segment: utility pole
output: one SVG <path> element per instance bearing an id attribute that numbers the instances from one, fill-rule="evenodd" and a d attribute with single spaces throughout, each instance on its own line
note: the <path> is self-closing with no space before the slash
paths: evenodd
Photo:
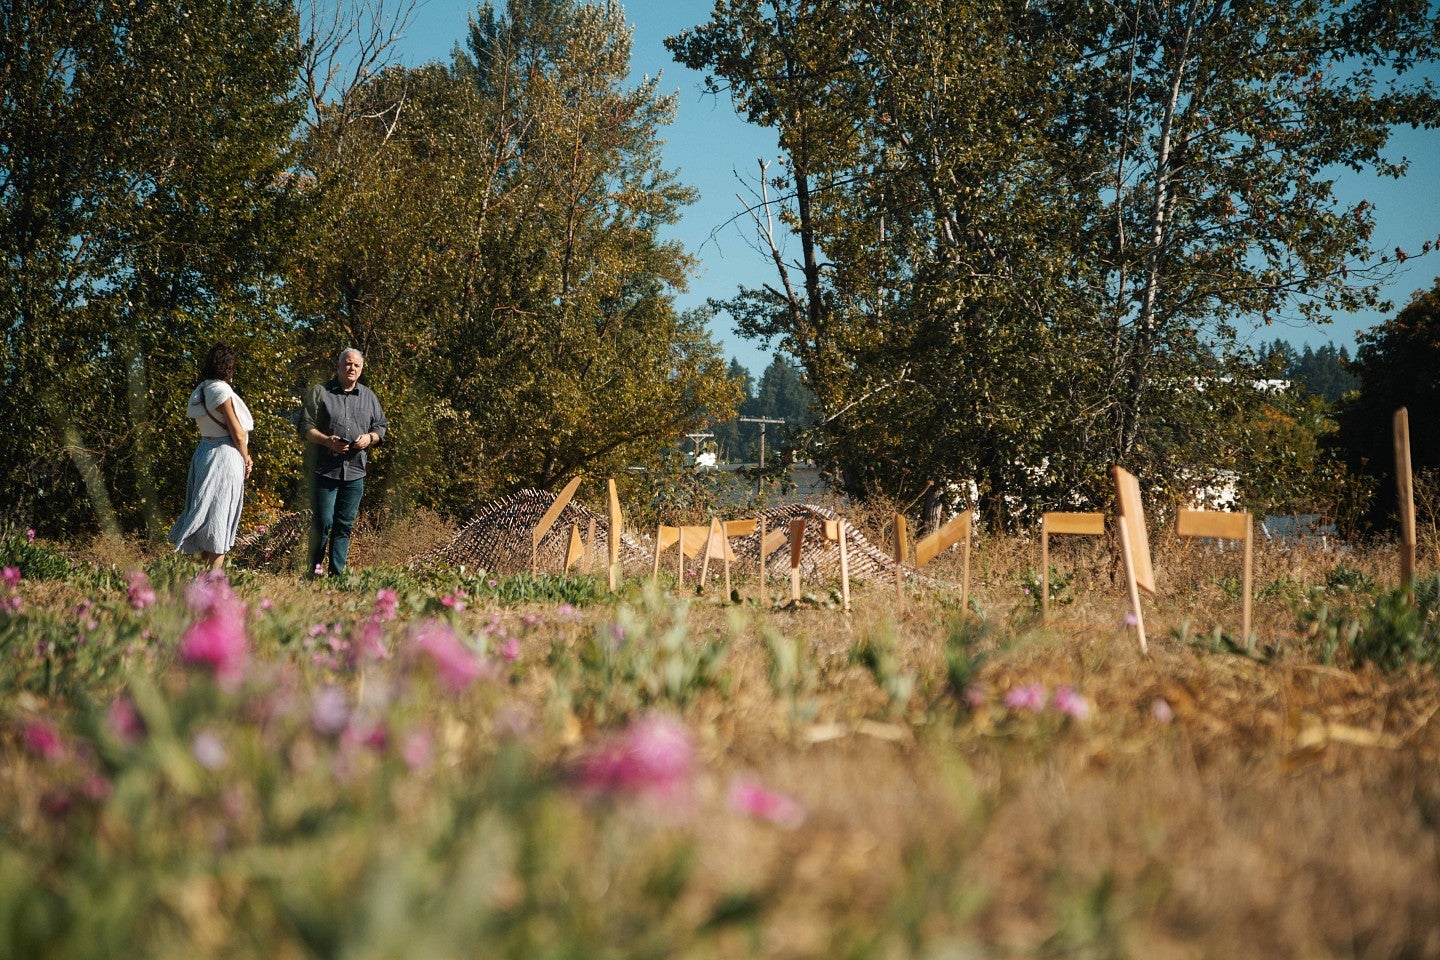
<path id="1" fill-rule="evenodd" d="M 786 423 L 786 419 L 780 418 L 752 417 L 738 417 L 738 422 L 751 423 L 758 423 L 760 427 L 759 468 L 757 472 L 757 494 L 763 492 L 763 472 L 765 465 L 765 447 L 766 429 L 768 424 L 775 424 L 782 425 Z"/>

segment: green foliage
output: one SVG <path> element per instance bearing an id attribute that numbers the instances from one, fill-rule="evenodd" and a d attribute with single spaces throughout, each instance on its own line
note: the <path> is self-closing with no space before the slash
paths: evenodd
<path id="1" fill-rule="evenodd" d="M 863 665 L 871 674 L 876 684 L 889 700 L 892 713 L 899 714 L 904 712 L 916 688 L 917 676 L 914 670 L 905 668 L 896 650 L 896 628 L 894 622 L 887 620 L 876 633 L 863 638 L 850 650 L 849 663 Z"/>
<path id="2" fill-rule="evenodd" d="M 744 289 L 726 305 L 742 333 L 779 346 L 798 360 L 816 397 L 825 455 L 842 465 L 848 488 L 910 500 L 927 487 L 976 482 L 991 505 L 1099 502 L 1105 495 L 1107 466 L 1117 462 L 1174 495 L 1209 483 L 1257 449 L 1229 429 L 1263 407 L 1255 363 L 1239 346 L 1238 327 L 1287 315 L 1321 320 L 1334 311 L 1374 305 L 1387 265 L 1371 243 L 1372 209 L 1336 205 L 1329 170 L 1338 165 L 1400 175 L 1381 153 L 1390 129 L 1401 124 L 1434 125 L 1435 91 L 1411 78 L 1433 44 L 1434 12 L 1418 2 L 1388 9 L 1251 1 L 1198 7 L 1145 3 L 1134 11 L 1084 3 L 956 5 L 933 0 L 893 8 L 720 0 L 708 21 L 667 41 L 679 61 L 706 72 L 749 121 L 776 129 L 784 168 L 756 183 L 757 222 L 775 218 L 795 235 L 798 257 L 775 245 L 776 283 Z"/>
<path id="3" fill-rule="evenodd" d="M 1357 663 L 1373 663 L 1383 670 L 1392 671 L 1414 664 L 1440 670 L 1440 574 L 1416 581 L 1413 592 L 1405 590 L 1387 591 L 1376 597 L 1349 646 L 1350 655 Z"/>
<path id="4" fill-rule="evenodd" d="M 130 5 L 96 0 L 62 3 L 25 1 L 9 5 L 0 27 L 0 310 L 0 388 L 8 398 L 0 429 L 0 510 L 19 508 L 42 521 L 45 532 L 143 527 L 157 537 L 177 508 L 196 434 L 183 412 L 205 350 L 216 338 L 229 338 L 241 354 L 236 384 L 266 435 L 286 410 L 286 324 L 273 299 L 288 199 L 289 138 L 300 115 L 295 90 L 295 10 L 282 0 Z M 275 468 L 263 441 L 256 446 L 257 483 L 274 484 Z"/>
<path id="5" fill-rule="evenodd" d="M 36 541 L 25 533 L 10 530 L 0 540 L 0 567 L 16 567 L 24 578 L 31 580 L 62 580 L 68 577 L 74 568 L 74 564 L 51 544 L 43 541 Z"/>
<path id="6" fill-rule="evenodd" d="M 661 137 L 675 106 L 654 80 L 628 82 L 630 31 L 618 6 L 523 0 L 503 9 L 486 2 L 473 17 L 467 42 L 450 64 L 388 69 L 353 90 L 342 107 L 323 115 L 304 143 L 304 161 L 315 178 L 315 200 L 287 291 L 310 328 L 307 350 L 316 370 L 340 343 L 351 341 L 368 353 L 375 386 L 396 426 L 390 446 L 406 453 L 384 484 L 416 503 L 459 511 L 481 498 L 528 486 L 547 488 L 581 470 L 601 473 L 649 463 L 680 434 L 732 412 L 738 391 L 708 333 L 704 313 L 678 313 L 673 302 L 693 266 L 689 256 L 660 234 L 694 196 L 660 161 Z"/>
<path id="7" fill-rule="evenodd" d="M 1408 409 L 1411 464 L 1416 473 L 1440 466 L 1440 386 L 1432 373 L 1440 359 L 1440 279 L 1430 289 L 1416 292 L 1411 301 L 1390 320 L 1358 336 L 1359 347 L 1351 369 L 1359 381 L 1358 391 L 1339 413 L 1340 429 L 1335 441 L 1352 469 L 1373 478 L 1379 490 L 1394 489 L 1394 458 L 1391 425 L 1394 412 L 1401 407 Z M 1392 525 L 1391 498 L 1381 495 L 1367 519 L 1374 524 Z"/>
<path id="8" fill-rule="evenodd" d="M 548 660 L 560 689 L 557 701 L 579 715 L 599 723 L 610 723 L 633 716 L 644 707 L 665 705 L 684 706 L 706 689 L 726 689 L 727 682 L 723 667 L 731 637 L 724 635 L 692 639 L 688 621 L 689 600 L 671 597 L 647 584 L 635 601 L 620 604 L 614 618 L 580 639 L 560 638 L 553 643 Z"/>
<path id="9" fill-rule="evenodd" d="M 962 615 L 951 620 L 944 647 L 947 685 L 953 694 L 961 697 L 978 676 L 986 656 L 982 648 L 994 628 L 987 622 Z"/>

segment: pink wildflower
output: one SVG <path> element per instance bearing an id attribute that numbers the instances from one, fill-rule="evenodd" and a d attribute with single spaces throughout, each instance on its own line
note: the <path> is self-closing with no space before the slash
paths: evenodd
<path id="1" fill-rule="evenodd" d="M 108 799 L 113 789 L 113 783 L 101 773 L 91 773 L 86 778 L 81 789 L 85 799 L 95 804 L 102 804 Z"/>
<path id="2" fill-rule="evenodd" d="M 517 639 L 512 637 L 506 639 L 498 648 L 499 655 L 508 663 L 514 663 L 518 657 L 520 652 L 520 645 Z"/>
<path id="3" fill-rule="evenodd" d="M 1035 683 L 1013 688 L 1006 693 L 1004 700 L 1006 706 L 1012 709 L 1023 709 L 1038 713 L 1044 710 L 1048 698 L 1046 688 L 1041 684 Z"/>
<path id="4" fill-rule="evenodd" d="M 966 686 L 963 695 L 966 703 L 973 709 L 979 708 L 985 704 L 987 697 L 987 692 L 983 686 L 977 683 L 972 683 Z"/>
<path id="5" fill-rule="evenodd" d="M 442 684 L 452 693 L 460 692 L 476 680 L 493 676 L 493 671 L 459 640 L 449 627 L 437 621 L 427 621 L 412 634 L 412 642 L 416 649 L 426 654 L 433 661 Z"/>
<path id="6" fill-rule="evenodd" d="M 377 591 L 375 604 L 372 616 L 383 622 L 395 619 L 398 602 L 398 596 L 396 591 L 391 589 L 382 589 Z"/>
<path id="7" fill-rule="evenodd" d="M 65 750 L 62 739 L 53 727 L 43 721 L 36 721 L 26 725 L 23 732 L 23 740 L 25 747 L 29 752 L 43 760 L 54 761 L 63 757 Z"/>
<path id="8" fill-rule="evenodd" d="M 122 695 L 112 702 L 106 711 L 106 724 L 111 734 L 120 742 L 129 745 L 137 744 L 146 734 L 146 727 L 132 700 L 127 696 Z"/>
<path id="9" fill-rule="evenodd" d="M 805 817 L 805 810 L 796 800 L 784 794 L 768 789 L 756 780 L 741 778 L 732 783 L 727 799 L 730 807 L 740 813 L 784 827 L 793 829 L 801 824 Z"/>
<path id="10" fill-rule="evenodd" d="M 584 788 L 597 792 L 624 792 L 662 798 L 671 798 L 683 793 L 688 786 L 694 768 L 694 750 L 688 732 L 678 720 L 663 714 L 653 714 L 634 722 L 620 735 L 582 759 L 577 768 L 577 779 Z"/>
<path id="11" fill-rule="evenodd" d="M 13 590 L 17 587 L 22 578 L 21 573 L 18 567 L 10 566 L 6 566 L 0 574 L 6 587 Z"/>
<path id="12" fill-rule="evenodd" d="M 228 753 L 222 740 L 215 732 L 206 730 L 197 733 L 191 741 L 191 752 L 200 766 L 207 770 L 216 770 L 223 766 L 228 758 Z"/>
<path id="13" fill-rule="evenodd" d="M 224 572 L 208 572 L 194 578 L 186 587 L 186 600 L 192 611 L 202 615 L 210 612 L 221 606 L 229 606 L 237 603 Z"/>
<path id="14" fill-rule="evenodd" d="M 1156 698 L 1152 703 L 1151 708 L 1151 712 L 1154 719 L 1160 723 L 1170 723 L 1174 718 L 1174 713 L 1172 708 L 1168 701 L 1163 698 Z"/>
<path id="15" fill-rule="evenodd" d="M 248 652 L 243 620 L 244 608 L 231 592 L 223 576 L 208 576 L 196 578 L 187 590 L 187 600 L 200 615 L 182 637 L 178 652 L 182 662 L 194 666 L 208 667 L 223 685 L 235 685 L 243 678 Z"/>
<path id="16" fill-rule="evenodd" d="M 36 531 L 32 528 L 26 530 L 27 542 L 33 543 L 36 537 Z"/>
<path id="17" fill-rule="evenodd" d="M 429 765 L 433 756 L 433 746 L 432 739 L 428 731 L 421 729 L 416 729 L 407 732 L 400 746 L 400 757 L 410 771 L 417 771 Z"/>
<path id="18" fill-rule="evenodd" d="M 344 691 L 336 686 L 327 685 L 316 692 L 312 700 L 310 719 L 311 728 L 317 735 L 328 738 L 336 737 L 344 731 L 349 723 L 351 714 L 350 704 Z"/>
<path id="19" fill-rule="evenodd" d="M 266 597 L 261 599 L 259 605 L 260 611 L 268 612 L 272 610 L 274 606 L 273 602 L 270 598 Z"/>
<path id="20" fill-rule="evenodd" d="M 1127 612 L 1122 619 L 1122 626 L 1133 627 L 1138 626 L 1139 620 L 1133 612 Z"/>
<path id="21" fill-rule="evenodd" d="M 1062 686 L 1057 689 L 1054 699 L 1054 706 L 1056 710 L 1073 718 L 1082 721 L 1089 718 L 1091 711 L 1091 706 L 1086 698 L 1068 686 Z"/>
<path id="22" fill-rule="evenodd" d="M 359 626 L 348 647 L 349 661 L 351 666 L 358 666 L 371 661 L 382 661 L 390 658 L 390 653 L 384 642 L 384 632 L 378 620 L 372 616 Z"/>
<path id="23" fill-rule="evenodd" d="M 142 610 L 156 602 L 156 594 L 143 570 L 133 570 L 128 577 L 127 599 L 134 610 Z"/>

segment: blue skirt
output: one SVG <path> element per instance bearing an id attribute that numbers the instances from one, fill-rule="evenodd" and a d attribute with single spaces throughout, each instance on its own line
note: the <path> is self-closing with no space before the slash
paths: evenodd
<path id="1" fill-rule="evenodd" d="M 189 467 L 184 509 L 168 535 L 168 540 L 176 545 L 176 552 L 223 554 L 230 552 L 236 539 L 244 494 L 244 461 L 239 451 L 228 438 L 220 439 L 202 439 L 193 454 Z"/>

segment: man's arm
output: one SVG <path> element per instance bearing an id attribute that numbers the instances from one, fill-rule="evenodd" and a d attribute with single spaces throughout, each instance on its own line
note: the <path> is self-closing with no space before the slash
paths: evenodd
<path id="1" fill-rule="evenodd" d="M 353 447 L 362 450 L 379 443 L 383 438 L 388 428 L 388 424 L 377 397 L 371 391 L 366 394 L 370 408 L 370 427 L 368 431 L 355 439 Z"/>
<path id="2" fill-rule="evenodd" d="M 315 444 L 336 453 L 344 452 L 348 447 L 343 438 L 325 432 L 318 427 L 321 417 L 321 392 L 324 387 L 314 387 L 307 394 L 302 409 L 300 428 L 301 438 L 307 442 Z"/>

